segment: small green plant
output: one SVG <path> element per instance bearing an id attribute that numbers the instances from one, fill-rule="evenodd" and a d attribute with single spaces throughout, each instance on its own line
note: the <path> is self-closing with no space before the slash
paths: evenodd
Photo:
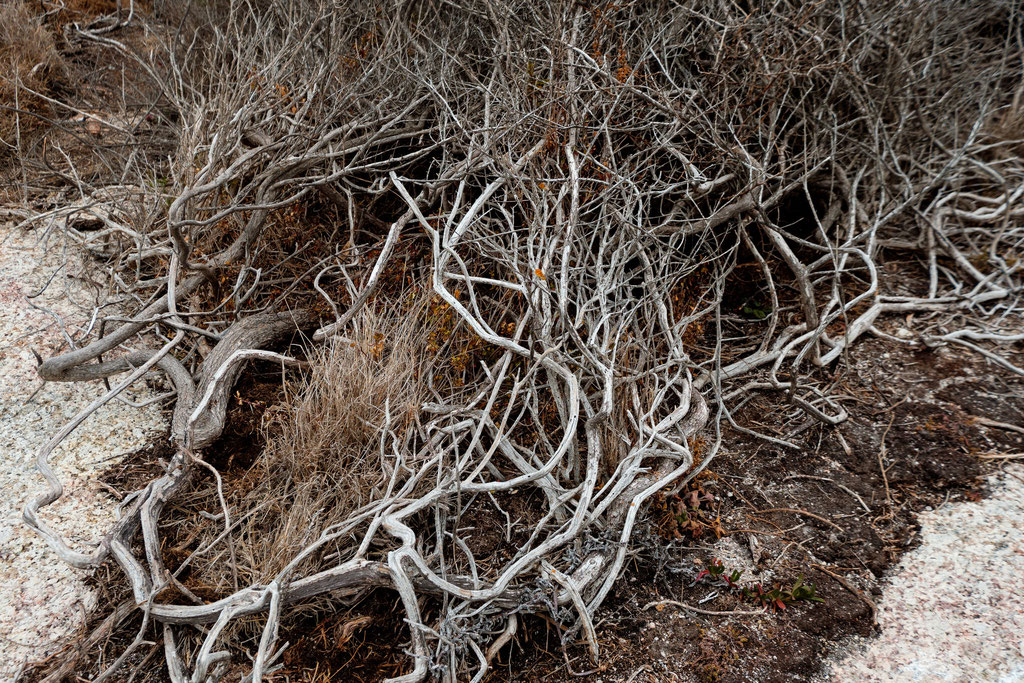
<path id="1" fill-rule="evenodd" d="M 744 596 L 758 605 L 776 610 L 785 610 L 786 604 L 783 599 L 782 592 L 777 588 L 772 589 L 765 591 L 761 583 L 756 583 L 752 587 L 744 589 Z"/>
<path id="2" fill-rule="evenodd" d="M 802 575 L 799 575 L 796 581 L 792 587 L 783 592 L 783 599 L 787 602 L 809 601 L 816 602 L 824 602 L 824 600 L 816 595 L 816 590 L 814 585 L 809 583 L 804 583 Z"/>
<path id="3" fill-rule="evenodd" d="M 760 301 L 749 300 L 741 309 L 743 314 L 758 320 L 763 320 L 771 313 L 771 309 Z"/>
<path id="4" fill-rule="evenodd" d="M 739 582 L 743 572 L 736 570 L 728 571 L 720 559 L 712 558 L 705 567 L 701 569 L 694 580 L 694 584 L 701 583 L 712 585 L 730 592 L 739 592 L 746 599 L 758 605 L 775 611 L 784 610 L 789 605 L 799 602 L 825 602 L 817 596 L 815 586 L 805 582 L 802 573 L 788 589 L 778 584 L 773 588 L 765 589 L 762 583 L 756 582 L 744 586 Z"/>
<path id="5" fill-rule="evenodd" d="M 800 601 L 825 602 L 815 594 L 815 588 L 813 584 L 805 583 L 801 574 L 791 587 L 785 589 L 778 585 L 770 590 L 765 591 L 761 583 L 757 583 L 750 587 L 742 589 L 744 596 L 759 605 L 776 610 L 784 610 L 789 605 Z"/>

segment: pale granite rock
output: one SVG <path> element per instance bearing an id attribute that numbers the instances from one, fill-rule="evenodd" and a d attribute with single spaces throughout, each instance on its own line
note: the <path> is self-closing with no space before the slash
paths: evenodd
<path id="1" fill-rule="evenodd" d="M 823 681 L 870 683 L 951 682 L 969 683 L 988 681 L 1003 683 L 1024 681 L 1024 466 L 1009 463 L 1002 474 L 993 477 L 990 496 L 979 502 L 952 503 L 920 514 L 921 545 L 904 556 L 884 586 L 878 616 L 882 634 L 872 639 L 855 639 L 838 644 Z"/>
<path id="2" fill-rule="evenodd" d="M 37 451 L 66 422 L 105 390 L 101 382 L 44 385 L 37 375 L 33 349 L 45 357 L 60 350 L 65 340 L 54 315 L 32 307 L 26 295 L 38 292 L 49 280 L 47 290 L 30 301 L 60 317 L 68 333 L 76 340 L 89 324 L 97 298 L 104 296 L 95 285 L 76 278 L 81 264 L 74 249 L 69 250 L 68 265 L 62 269 L 64 245 L 51 241 L 47 250 L 37 243 L 41 232 L 15 231 L 10 223 L 0 224 L 0 492 L 0 647 L 0 681 L 13 681 L 24 662 L 46 656 L 80 625 L 96 598 L 83 582 L 84 573 L 62 563 L 42 539 L 22 524 L 21 511 L 28 500 L 43 490 L 43 481 L 33 467 Z M 50 459 L 66 486 L 66 496 L 43 511 L 45 519 L 81 549 L 114 520 L 114 502 L 97 487 L 96 475 L 104 468 L 162 435 L 166 421 L 157 404 L 139 409 L 115 401 L 103 407 L 67 438 Z M 135 402 L 153 395 L 142 381 L 126 392 L 126 398 Z"/>

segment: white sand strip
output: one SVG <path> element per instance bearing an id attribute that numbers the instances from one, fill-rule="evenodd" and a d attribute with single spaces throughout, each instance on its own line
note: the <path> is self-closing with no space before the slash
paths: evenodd
<path id="1" fill-rule="evenodd" d="M 43 385 L 36 372 L 32 348 L 45 358 L 60 349 L 64 337 L 52 315 L 32 307 L 25 295 L 36 293 L 54 275 L 45 293 L 31 300 L 61 317 L 69 334 L 76 339 L 89 324 L 98 297 L 102 304 L 105 294 L 96 286 L 74 278 L 80 262 L 72 255 L 67 269 L 61 269 L 63 245 L 52 242 L 46 255 L 36 242 L 40 233 L 13 232 L 11 223 L 0 224 L 0 492 L 0 681 L 12 681 L 25 661 L 43 657 L 59 647 L 62 639 L 82 625 L 85 613 L 95 603 L 95 595 L 83 584 L 84 572 L 65 566 L 41 539 L 21 522 L 22 507 L 43 489 L 43 481 L 33 467 L 38 449 L 65 423 L 105 390 L 101 382 Z M 95 477 L 104 468 L 161 435 L 166 425 L 157 405 L 139 409 L 115 401 L 104 407 L 75 431 L 53 455 L 51 462 L 66 486 L 66 496 L 43 511 L 46 520 L 85 550 L 88 541 L 114 521 L 114 503 L 99 488 Z M 135 402 L 153 395 L 142 382 L 125 393 Z M 107 308 L 101 314 L 111 314 L 117 309 Z"/>

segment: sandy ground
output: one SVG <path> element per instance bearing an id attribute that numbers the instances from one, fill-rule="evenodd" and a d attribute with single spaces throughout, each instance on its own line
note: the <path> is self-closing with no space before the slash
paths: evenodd
<path id="1" fill-rule="evenodd" d="M 59 647 L 61 640 L 80 626 L 95 597 L 83 582 L 84 572 L 63 565 L 47 545 L 21 522 L 21 511 L 28 500 L 42 490 L 43 481 L 33 468 L 37 450 L 65 423 L 104 390 L 102 383 L 43 385 L 36 375 L 33 349 L 44 357 L 54 354 L 65 341 L 54 315 L 32 307 L 26 295 L 37 293 L 49 280 L 47 290 L 30 301 L 60 317 L 73 339 L 89 324 L 98 294 L 97 287 L 69 276 L 78 272 L 75 259 L 64 269 L 61 245 L 52 241 L 45 255 L 36 233 L 14 232 L 7 222 L 0 225 L 0 490 L 4 491 L 0 501 L 0 682 L 13 680 L 26 659 L 39 659 Z M 66 486 L 66 497 L 44 510 L 45 518 L 83 550 L 98 531 L 107 528 L 115 518 L 111 497 L 103 495 L 95 479 L 98 471 L 155 439 L 165 428 L 158 406 L 137 409 L 116 401 L 103 408 L 72 433 L 51 459 Z M 130 400 L 138 401 L 151 395 L 140 382 L 139 390 L 125 392 Z"/>
<path id="2" fill-rule="evenodd" d="M 874 683 L 1024 681 L 1024 465 L 1010 464 L 1003 473 L 992 478 L 990 496 L 980 502 L 950 504 L 919 514 L 921 545 L 904 556 L 884 586 L 878 614 L 881 635 L 870 639 L 854 639 L 840 644 L 822 681 Z"/>
<path id="3" fill-rule="evenodd" d="M 47 255 L 38 243 L 39 233 L 14 233 L 8 223 L 0 226 L 0 455 L 0 488 L 5 494 L 0 500 L 0 681 L 14 680 L 24 661 L 46 656 L 79 626 L 95 598 L 83 581 L 83 573 L 63 565 L 44 543 L 21 523 L 21 508 L 43 485 L 33 466 L 36 451 L 52 433 L 102 391 L 102 384 L 42 384 L 36 375 L 32 348 L 47 357 L 65 343 L 54 315 L 32 307 L 28 298 L 49 282 L 45 292 L 31 300 L 60 317 L 72 338 L 88 326 L 99 294 L 95 285 L 70 277 L 78 267 L 62 268 L 61 250 L 52 243 Z M 1024 465 L 1011 463 L 993 480 L 990 497 L 978 503 L 949 504 L 921 514 L 921 545 L 905 556 L 888 581 L 879 608 L 880 636 L 839 643 L 820 681 L 897 682 L 940 681 L 1024 681 Z M 46 510 L 47 520 L 82 547 L 113 520 L 113 506 L 95 481 L 98 472 L 157 437 L 166 426 L 157 406 L 140 409 L 113 402 L 102 409 L 68 438 L 52 459 L 67 488 L 66 497 Z M 129 396 L 136 401 L 149 395 L 144 386 Z"/>

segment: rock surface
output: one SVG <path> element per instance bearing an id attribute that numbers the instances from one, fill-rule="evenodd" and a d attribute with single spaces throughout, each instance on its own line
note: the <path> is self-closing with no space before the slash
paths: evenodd
<path id="1" fill-rule="evenodd" d="M 65 264 L 64 245 L 52 234 L 48 246 L 41 242 L 42 231 L 24 232 L 7 223 L 0 225 L 0 460 L 0 592 L 0 681 L 14 680 L 25 661 L 42 658 L 61 646 L 62 640 L 80 626 L 96 598 L 84 583 L 85 572 L 64 565 L 43 540 L 21 522 L 21 512 L 26 502 L 43 490 L 43 481 L 34 468 L 36 452 L 56 431 L 105 390 L 102 383 L 43 384 L 36 374 L 33 350 L 45 357 L 67 347 L 62 327 L 72 339 L 80 338 L 91 323 L 95 306 L 106 302 L 106 294 L 100 286 L 80 278 L 81 264 L 71 248 Z M 137 409 L 117 400 L 104 406 L 67 438 L 50 459 L 66 488 L 65 497 L 43 510 L 44 518 L 79 549 L 88 549 L 88 542 L 115 520 L 113 499 L 103 493 L 97 481 L 98 472 L 158 437 L 167 428 L 158 404 Z M 137 403 L 154 395 L 142 381 L 124 393 L 126 399 Z M 99 315 L 113 314 L 112 308 L 104 308 Z"/>
<path id="2" fill-rule="evenodd" d="M 939 682 L 1024 681 L 1024 592 L 1021 588 L 1024 564 L 1024 465 L 1009 464 L 991 481 L 990 496 L 980 501 L 949 504 L 920 514 L 920 545 L 904 556 L 884 587 L 877 617 L 882 633 L 870 639 L 854 639 L 840 644 L 821 680 L 870 683 Z"/>

